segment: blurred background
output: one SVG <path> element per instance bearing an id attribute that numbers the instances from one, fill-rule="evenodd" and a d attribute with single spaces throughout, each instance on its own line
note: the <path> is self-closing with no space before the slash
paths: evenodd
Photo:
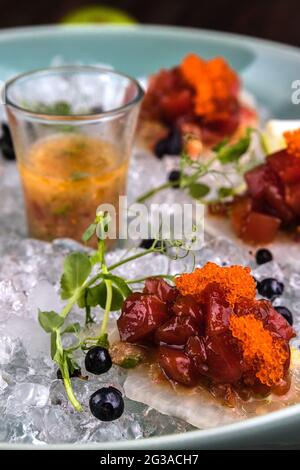
<path id="1" fill-rule="evenodd" d="M 300 46 L 300 33 L 299 22 L 300 4 L 299 0 L 239 0 L 211 0 L 207 1 L 195 0 L 107 0 L 103 1 L 71 0 L 28 0 L 20 2 L 20 0 L 0 0 L 1 13 L 0 18 L 0 28 L 19 26 L 34 25 L 55 23 L 63 21 L 72 22 L 79 22 L 136 21 L 140 23 L 165 24 L 196 27 L 234 32 L 270 39 Z M 103 10 L 103 5 L 121 10 L 130 16 L 120 16 L 117 12 Z M 91 5 L 95 7 L 84 12 L 82 9 Z"/>

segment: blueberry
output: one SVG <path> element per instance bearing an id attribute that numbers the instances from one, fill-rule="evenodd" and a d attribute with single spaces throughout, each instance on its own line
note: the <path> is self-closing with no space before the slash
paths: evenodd
<path id="1" fill-rule="evenodd" d="M 87 371 L 96 375 L 102 374 L 106 372 L 110 369 L 112 365 L 112 361 L 108 350 L 105 348 L 99 346 L 95 346 L 90 349 L 87 353 L 85 359 L 85 367 Z"/>
<path id="2" fill-rule="evenodd" d="M 2 153 L 4 158 L 8 160 L 15 160 L 15 154 L 11 135 L 10 130 L 7 124 L 3 123 L 2 126 L 2 135 L 0 139 L 0 149 Z"/>
<path id="3" fill-rule="evenodd" d="M 162 158 L 166 155 L 179 155 L 182 150 L 182 139 L 181 134 L 178 128 L 174 127 L 169 132 L 168 136 L 158 141 L 155 147 L 154 152 L 158 158 Z"/>
<path id="4" fill-rule="evenodd" d="M 2 135 L 7 139 L 8 143 L 10 143 L 12 146 L 12 139 L 10 130 L 9 126 L 5 123 L 2 123 L 1 127 L 2 131 Z"/>
<path id="5" fill-rule="evenodd" d="M 284 284 L 273 278 L 266 278 L 259 282 L 257 288 L 260 295 L 269 299 L 272 299 L 278 296 L 282 295 L 282 294 L 284 290 Z"/>
<path id="6" fill-rule="evenodd" d="M 272 253 L 267 249 L 266 249 L 262 248 L 264 249 L 259 249 L 256 253 L 256 261 L 258 265 L 261 265 L 268 262 L 272 261 L 273 257 Z"/>
<path id="7" fill-rule="evenodd" d="M 79 367 L 78 369 L 74 369 L 72 373 L 70 373 L 70 377 L 73 378 L 78 377 L 82 377 L 81 370 Z M 60 369 L 58 369 L 57 372 L 57 379 L 63 379 L 62 374 Z"/>
<path id="8" fill-rule="evenodd" d="M 154 150 L 154 154 L 160 159 L 164 157 L 167 153 L 167 148 L 166 139 L 161 139 L 163 140 L 158 141 L 155 146 Z"/>
<path id="9" fill-rule="evenodd" d="M 14 160 L 16 159 L 14 150 L 10 146 L 9 147 L 5 141 L 4 143 L 1 137 L 0 142 L 0 147 L 3 157 L 7 160 Z"/>
<path id="10" fill-rule="evenodd" d="M 102 421 L 112 421 L 118 419 L 123 414 L 124 408 L 124 403 L 121 392 L 115 388 L 111 386 L 107 387 L 103 387 L 91 395 L 89 402 L 90 409 L 92 414 L 98 419 Z"/>
<path id="11" fill-rule="evenodd" d="M 178 189 L 180 186 L 180 171 L 176 170 L 172 170 L 169 174 L 168 177 L 168 181 L 172 183 L 173 183 L 172 186 L 174 189 Z"/>
<path id="12" fill-rule="evenodd" d="M 277 312 L 283 316 L 290 325 L 293 325 L 293 316 L 290 310 L 287 308 L 283 306 L 278 306 L 274 307 Z"/>
<path id="13" fill-rule="evenodd" d="M 182 139 L 180 130 L 178 128 L 174 127 L 170 132 L 167 138 L 167 153 L 170 155 L 178 155 L 181 153 L 182 149 Z"/>

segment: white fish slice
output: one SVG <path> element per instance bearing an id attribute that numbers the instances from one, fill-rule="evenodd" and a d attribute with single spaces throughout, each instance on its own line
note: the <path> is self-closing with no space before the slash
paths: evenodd
<path id="1" fill-rule="evenodd" d="M 207 428 L 229 423 L 243 419 L 243 414 L 238 410 L 222 406 L 207 393 L 200 393 L 193 390 L 182 392 L 178 389 L 175 390 L 170 384 L 166 383 L 162 385 L 153 381 L 147 371 L 146 367 L 141 366 L 128 371 L 128 375 L 124 384 L 124 391 L 127 398 L 143 403 L 166 415 L 177 417 L 199 428 Z M 117 327 L 112 322 L 109 331 L 109 340 L 111 344 L 120 340 Z"/>
<path id="2" fill-rule="evenodd" d="M 211 428 L 239 421 L 247 418 L 265 414 L 299 402 L 300 376 L 300 354 L 299 350 L 292 349 L 291 363 L 292 379 L 291 387 L 288 393 L 283 396 L 272 395 L 263 400 L 254 400 L 244 403 L 241 402 L 236 408 L 231 408 L 223 405 L 215 399 L 207 392 L 198 388 L 190 389 L 192 390 L 174 388 L 168 383 L 158 383 L 153 380 L 145 367 L 141 366 L 128 372 L 124 387 L 125 394 L 129 399 L 143 403 L 156 410 L 164 414 L 182 419 L 196 427 L 202 429 Z"/>
<path id="3" fill-rule="evenodd" d="M 194 390 L 184 393 L 174 389 L 167 383 L 162 385 L 154 382 L 142 366 L 128 372 L 124 387 L 125 395 L 130 399 L 143 403 L 166 415 L 177 417 L 201 429 L 213 427 L 234 422 L 244 418 L 243 414 L 238 410 L 220 405 L 217 401 L 206 392 L 200 393 Z"/>

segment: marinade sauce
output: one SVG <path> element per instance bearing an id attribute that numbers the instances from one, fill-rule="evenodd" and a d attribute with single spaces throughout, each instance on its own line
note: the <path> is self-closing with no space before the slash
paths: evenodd
<path id="1" fill-rule="evenodd" d="M 49 241 L 56 238 L 64 237 L 81 241 L 82 234 L 89 224 L 93 221 L 97 207 L 102 203 L 114 205 L 118 216 L 118 197 L 126 193 L 128 155 L 121 155 L 112 143 L 87 135 L 66 133 L 62 136 L 55 136 L 37 141 L 30 149 L 26 157 L 19 162 L 19 166 L 24 192 L 28 223 L 29 235 L 35 238 Z M 95 239 L 92 244 L 96 243 Z"/>

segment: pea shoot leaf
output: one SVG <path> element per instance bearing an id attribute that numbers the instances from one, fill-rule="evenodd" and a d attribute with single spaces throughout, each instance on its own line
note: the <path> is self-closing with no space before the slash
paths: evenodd
<path id="1" fill-rule="evenodd" d="M 111 311 L 116 311 L 121 309 L 123 302 L 124 298 L 120 291 L 113 285 L 112 286 L 112 294 Z M 105 282 L 103 281 L 97 286 L 98 288 L 98 304 L 104 309 L 105 309 L 107 294 L 107 290 Z"/>
<path id="2" fill-rule="evenodd" d="M 56 312 L 52 311 L 39 311 L 38 315 L 38 319 L 41 326 L 47 333 L 51 333 L 56 330 L 58 329 L 62 326 L 64 322 L 64 318 L 57 314 Z"/>
<path id="3" fill-rule="evenodd" d="M 65 260 L 64 267 L 64 271 L 61 280 L 61 297 L 63 300 L 68 299 L 73 295 L 78 288 L 82 286 L 82 285 L 89 275 L 91 271 L 92 267 L 90 260 L 88 256 L 84 254 L 79 252 L 75 252 L 67 256 Z"/>
<path id="4" fill-rule="evenodd" d="M 63 360 L 63 357 L 57 345 L 58 335 L 60 334 L 56 331 L 51 332 L 50 347 L 51 356 L 52 360 L 56 362 L 57 364 L 61 365 Z"/>
<path id="5" fill-rule="evenodd" d="M 51 356 L 52 360 L 59 360 L 57 349 L 57 332 L 55 331 L 54 330 L 51 334 Z"/>
<path id="6" fill-rule="evenodd" d="M 74 333 L 76 334 L 80 332 L 81 328 L 80 323 L 76 322 L 69 325 L 61 332 L 62 335 L 68 333 Z"/>
<path id="7" fill-rule="evenodd" d="M 234 144 L 230 145 L 222 145 L 217 151 L 217 157 L 221 164 L 226 164 L 235 162 L 239 160 L 244 153 L 248 150 L 251 140 L 251 129 L 247 129 L 246 133 L 239 141 Z"/>
<path id="8" fill-rule="evenodd" d="M 111 222 L 111 217 L 109 213 L 107 212 L 103 212 L 105 213 L 99 212 L 101 213 L 97 214 L 96 219 L 97 224 L 96 231 L 97 236 L 100 240 L 104 240 L 108 231 L 110 222 Z"/>
<path id="9" fill-rule="evenodd" d="M 97 225 L 96 223 L 92 223 L 85 231 L 82 237 L 82 240 L 85 242 L 89 241 L 93 235 L 94 235 L 96 231 Z"/>
<path id="10" fill-rule="evenodd" d="M 73 358 L 71 355 L 64 352 L 64 358 L 66 362 L 68 370 L 70 376 L 75 372 L 73 371 L 80 369 L 79 365 L 78 364 Z"/>
<path id="11" fill-rule="evenodd" d="M 102 347 L 108 349 L 109 347 L 108 335 L 106 333 L 99 337 L 99 338 L 97 342 L 97 345 Z"/>
<path id="12" fill-rule="evenodd" d="M 70 115 L 72 111 L 71 106 L 68 102 L 60 101 L 58 101 L 53 104 L 49 105 L 47 105 L 43 103 L 38 103 L 36 107 L 35 106 L 35 111 L 40 113 L 44 113 L 56 115 Z"/>
<path id="13" fill-rule="evenodd" d="M 102 283 L 97 285 L 86 289 L 85 290 L 78 300 L 77 303 L 80 308 L 91 307 L 95 307 L 99 305 L 104 308 L 106 300 L 106 294 L 107 293 L 103 294 L 103 288 Z M 120 277 L 114 275 L 108 274 L 103 274 L 103 280 L 111 280 L 113 284 L 113 293 L 115 293 L 115 300 L 122 297 L 123 299 L 130 295 L 132 292 L 127 283 Z M 102 299 L 104 294 L 104 300 Z M 117 303 L 119 304 L 119 299 Z M 115 309 L 118 310 L 119 308 Z"/>
<path id="14" fill-rule="evenodd" d="M 188 188 L 189 193 L 192 198 L 196 199 L 200 199 L 204 197 L 210 192 L 210 188 L 206 184 L 198 183 L 192 183 Z"/>
<path id="15" fill-rule="evenodd" d="M 87 293 L 89 289 L 85 289 L 81 296 L 79 298 L 77 302 L 78 307 L 81 308 L 85 308 L 87 304 L 86 300 L 87 296 Z"/>
<path id="16" fill-rule="evenodd" d="M 142 358 L 141 357 L 140 355 L 132 355 L 124 358 L 120 365 L 122 367 L 126 369 L 130 369 L 134 368 L 140 363 Z"/>
<path id="17" fill-rule="evenodd" d="M 99 284 L 95 286 L 90 288 L 85 289 L 85 292 L 82 294 L 77 303 L 80 308 L 91 307 L 95 307 L 100 304 L 99 303 L 99 299 L 101 294 L 102 296 L 102 291 L 99 290 Z"/>
<path id="18" fill-rule="evenodd" d="M 91 307 L 95 307 L 100 304 L 100 300 L 102 293 L 102 291 L 100 287 L 100 284 L 97 285 L 87 290 L 86 300 L 86 304 Z"/>
<path id="19" fill-rule="evenodd" d="M 112 283 L 112 296 L 111 311 L 115 311 L 119 310 L 122 306 L 124 298 L 131 294 L 132 292 L 125 281 L 121 278 L 117 276 L 108 274 L 103 276 L 105 280 L 110 280 Z M 93 307 L 100 305 L 104 309 L 106 304 L 107 290 L 105 281 L 100 282 L 102 283 L 88 289 L 85 299 L 88 306 Z M 80 307 L 83 303 L 81 301 Z"/>
<path id="20" fill-rule="evenodd" d="M 122 294 L 124 298 L 128 297 L 132 292 L 128 285 L 124 280 L 123 278 L 110 274 L 106 274 L 105 276 L 104 274 L 104 279 L 106 279 L 111 280 L 115 287 L 119 288 L 118 289 Z"/>
<path id="21" fill-rule="evenodd" d="M 92 254 L 90 258 L 92 265 L 94 265 L 98 263 L 101 263 L 102 261 L 101 255 L 100 255 L 99 251 L 97 251 L 93 254 Z"/>
<path id="22" fill-rule="evenodd" d="M 228 144 L 229 140 L 229 138 L 224 138 L 224 139 L 215 145 L 212 149 L 214 152 L 218 152 Z"/>
<path id="23" fill-rule="evenodd" d="M 218 194 L 221 199 L 234 195 L 234 188 L 230 187 L 220 187 L 218 190 Z"/>

